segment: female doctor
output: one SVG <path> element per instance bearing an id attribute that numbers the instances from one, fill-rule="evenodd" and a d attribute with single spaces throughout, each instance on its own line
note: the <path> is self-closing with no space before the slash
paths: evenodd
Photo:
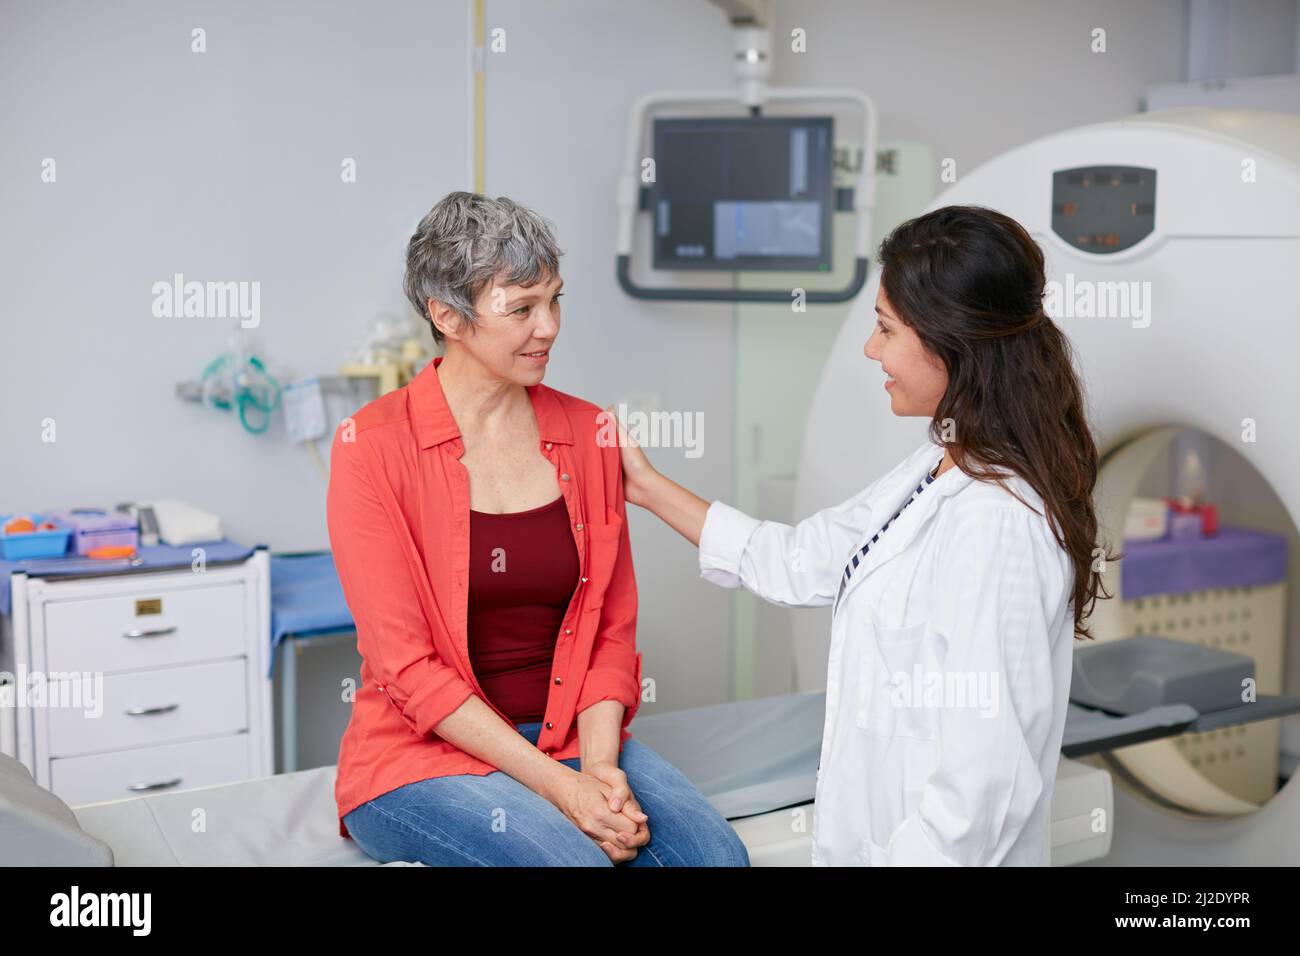
<path id="1" fill-rule="evenodd" d="M 626 499 L 651 511 L 699 547 L 701 575 L 721 587 L 743 587 L 773 604 L 796 607 L 833 605 L 825 716 L 812 840 L 814 865 L 1048 865 L 1050 845 L 1050 806 L 1066 715 L 1073 637 L 1090 638 L 1085 621 L 1099 595 L 1098 524 L 1092 499 L 1098 461 L 1067 339 L 1043 312 L 1044 257 L 1019 223 L 989 208 L 950 205 L 902 224 L 881 245 L 877 321 L 863 352 L 882 367 L 893 414 L 929 418 L 928 440 L 893 469 L 848 500 L 793 525 L 755 519 L 721 502 L 706 502 L 653 469 L 643 452 L 622 433 Z"/>

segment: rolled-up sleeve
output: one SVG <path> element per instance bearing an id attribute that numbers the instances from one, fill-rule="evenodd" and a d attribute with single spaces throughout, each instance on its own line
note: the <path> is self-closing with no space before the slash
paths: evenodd
<path id="1" fill-rule="evenodd" d="M 638 710 L 641 696 L 641 656 L 636 647 L 638 599 L 625 505 L 621 492 L 621 472 L 616 486 L 620 491 L 615 496 L 615 509 L 621 520 L 617 556 L 604 597 L 603 606 L 592 612 L 600 615 L 587 670 L 575 709 L 578 713 L 603 700 L 618 700 L 625 708 L 621 727 L 626 729 Z"/>
<path id="2" fill-rule="evenodd" d="M 916 810 L 897 827 L 887 847 L 889 865 L 998 865 L 1019 837 L 1037 807 L 1044 785 L 1040 765 L 1057 705 L 1051 669 L 1051 613 L 1064 596 L 1060 561 L 1033 525 L 1043 520 L 1018 503 L 976 508 L 954 521 L 935 580 L 935 593 L 940 596 L 930 622 L 946 650 L 943 666 L 944 683 L 989 688 L 978 703 L 946 701 L 939 708 L 939 764 L 924 784 Z"/>
<path id="3" fill-rule="evenodd" d="M 475 692 L 456 670 L 438 656 L 418 592 L 418 552 L 408 529 L 401 522 L 390 490 L 370 478 L 365 449 L 358 441 L 344 442 L 337 431 L 331 451 L 331 472 L 327 495 L 327 521 L 332 552 L 344 595 L 354 620 L 360 652 L 380 686 L 409 725 L 419 736 L 425 736 Z"/>

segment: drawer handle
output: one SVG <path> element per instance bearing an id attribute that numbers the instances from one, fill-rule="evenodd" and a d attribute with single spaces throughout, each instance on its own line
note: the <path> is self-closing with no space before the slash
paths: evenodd
<path id="1" fill-rule="evenodd" d="M 166 627 L 153 629 L 135 629 L 122 633 L 125 638 L 141 638 L 163 636 L 174 633 L 178 628 L 174 625 Z"/>
<path id="2" fill-rule="evenodd" d="M 179 707 L 179 703 L 171 703 L 171 704 L 152 707 L 143 707 L 131 708 L 125 711 L 125 714 L 132 716 L 161 714 L 173 711 Z"/>
<path id="3" fill-rule="evenodd" d="M 171 780 L 148 784 L 130 784 L 127 789 L 134 792 L 149 791 L 171 788 L 180 784 L 182 779 L 181 777 L 177 777 Z"/>

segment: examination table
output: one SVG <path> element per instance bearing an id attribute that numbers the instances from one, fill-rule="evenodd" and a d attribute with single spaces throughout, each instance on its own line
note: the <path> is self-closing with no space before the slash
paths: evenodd
<path id="1" fill-rule="evenodd" d="M 70 808 L 53 793 L 36 785 L 23 763 L 0 753 L 0 865 L 73 866 L 340 866 L 377 865 L 352 840 L 338 836 L 334 766 Z M 809 866 L 811 861 L 810 837 L 824 717 L 824 691 L 752 699 L 636 717 L 632 735 L 676 766 L 736 829 L 754 866 Z M 1051 865 L 1065 866 L 1103 858 L 1111 851 L 1111 828 L 1096 826 L 1099 812 L 1107 818 L 1113 807 L 1112 779 L 1107 770 L 1077 762 L 1081 758 L 1149 740 L 1300 711 L 1300 698 L 1262 698 L 1253 707 L 1203 713 L 1186 703 L 1169 701 L 1124 716 L 1070 702 L 1052 803 Z M 1088 686 L 1086 669 L 1081 676 L 1076 655 L 1076 681 Z"/>
<path id="2" fill-rule="evenodd" d="M 23 764 L 0 754 L 0 865 L 137 866 L 377 866 L 352 840 L 338 836 L 334 765 L 237 782 L 68 808 L 56 795 L 35 785 Z M 751 848 L 751 863 L 758 865 L 808 865 L 811 816 L 824 715 L 824 693 L 815 691 L 637 717 L 632 726 L 632 735 L 679 768 L 729 821 Z M 804 821 L 789 809 L 808 804 Z"/>

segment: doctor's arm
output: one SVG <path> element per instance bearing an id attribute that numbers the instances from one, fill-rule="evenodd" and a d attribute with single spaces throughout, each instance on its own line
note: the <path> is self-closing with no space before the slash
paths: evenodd
<path id="1" fill-rule="evenodd" d="M 1049 613 L 1057 606 L 1064 586 L 1056 556 L 1045 550 L 1033 524 L 1040 519 L 1018 503 L 977 508 L 955 519 L 933 579 L 936 596 L 930 624 L 946 647 L 942 685 L 987 688 L 974 703 L 945 700 L 938 708 L 939 764 L 925 783 L 916 810 L 892 833 L 887 850 L 889 865 L 998 866 L 1027 825 L 1045 785 L 1038 764 L 1050 734 L 1057 701 L 1052 679 Z"/>
<path id="2" fill-rule="evenodd" d="M 870 510 L 869 500 L 874 484 L 842 504 L 822 510 L 794 526 L 772 521 L 760 521 L 718 500 L 710 503 L 658 472 L 642 451 L 619 426 L 626 500 L 648 509 L 698 547 L 701 575 L 713 584 L 729 588 L 743 587 L 772 604 L 794 607 L 830 605 L 834 601 L 847 554 L 865 531 L 863 524 Z"/>

